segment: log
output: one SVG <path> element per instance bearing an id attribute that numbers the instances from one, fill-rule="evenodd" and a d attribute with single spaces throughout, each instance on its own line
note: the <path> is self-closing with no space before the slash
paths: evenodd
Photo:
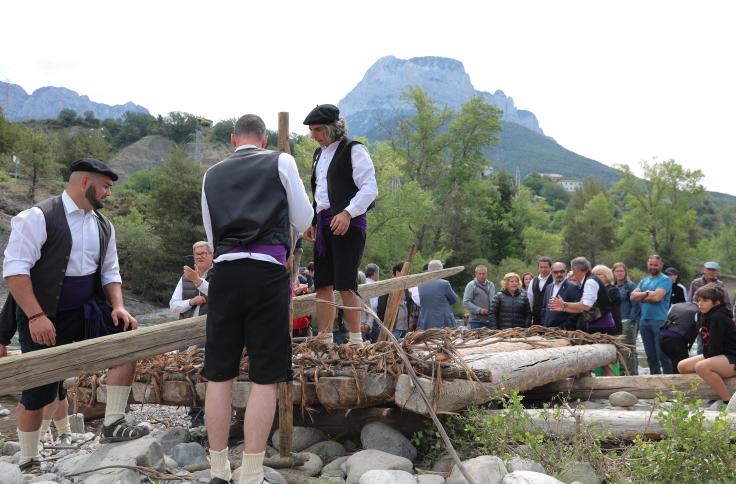
<path id="1" fill-rule="evenodd" d="M 591 344 L 526 350 L 519 350 L 507 353 L 479 353 L 465 356 L 464 360 L 470 368 L 490 371 L 493 381 L 489 383 L 481 383 L 465 380 L 456 380 L 442 383 L 439 397 L 434 394 L 434 386 L 432 380 L 424 378 L 419 379 L 423 389 L 436 406 L 436 411 L 443 413 L 453 412 L 473 404 L 485 403 L 513 388 L 523 391 L 605 365 L 616 360 L 616 346 L 609 344 Z M 395 401 L 397 405 L 407 410 L 425 415 L 429 413 L 426 406 L 415 389 L 408 375 L 400 375 L 396 383 Z"/>
<path id="2" fill-rule="evenodd" d="M 393 397 L 395 386 L 395 379 L 387 374 L 369 374 L 363 376 L 359 376 L 357 382 L 355 377 L 329 377 L 319 378 L 316 384 L 316 394 L 321 405 L 327 409 L 346 409 L 366 407 L 389 402 Z"/>
<path id="3" fill-rule="evenodd" d="M 205 327 L 206 315 L 179 321 L 174 321 L 119 334 L 110 335 L 66 345 L 0 359 L 0 394 L 15 394 L 22 390 L 61 380 L 84 373 L 91 373 L 132 361 L 184 347 L 200 344 L 205 341 Z M 464 268 L 459 266 L 451 268 L 385 280 L 369 285 L 361 285 L 359 289 L 362 297 L 374 297 L 401 289 L 412 287 L 461 272 Z M 314 293 L 294 299 L 294 317 L 308 314 L 315 303 Z M 335 301 L 341 301 L 337 293 Z"/>
<path id="4" fill-rule="evenodd" d="M 636 410 L 578 409 L 571 412 L 563 410 L 557 415 L 549 409 L 527 409 L 526 412 L 532 420 L 531 426 L 527 430 L 550 436 L 570 436 L 575 435 L 586 429 L 592 429 L 601 430 L 616 438 L 626 440 L 633 440 L 637 434 L 645 438 L 658 439 L 664 435 L 664 429 L 658 421 L 656 412 L 644 410 Z M 721 413 L 716 411 L 704 410 L 704 415 L 710 423 Z M 731 428 L 736 430 L 736 414 L 730 413 L 726 418 L 730 419 L 732 423 Z M 500 410 L 490 410 L 491 414 L 505 415 L 505 411 Z"/>
<path id="5" fill-rule="evenodd" d="M 607 398 L 613 393 L 619 391 L 625 391 L 633 394 L 642 399 L 654 399 L 660 392 L 668 396 L 672 395 L 673 390 L 688 392 L 691 396 L 703 399 L 716 399 L 720 398 L 711 387 L 706 384 L 701 378 L 693 374 L 685 375 L 651 375 L 571 378 L 547 384 L 525 392 L 525 397 L 529 400 L 548 400 L 556 396 L 561 396 L 572 399 L 598 399 Z M 736 393 L 736 377 L 726 379 L 727 387 L 732 393 Z"/>
<path id="6" fill-rule="evenodd" d="M 404 290 L 400 290 L 390 293 L 387 302 L 387 306 L 383 322 L 388 331 L 393 331 L 401 300 L 404 296 Z M 416 244 L 412 243 L 406 260 L 398 276 L 404 276 L 409 274 L 411 266 L 416 250 Z M 390 338 L 385 331 L 381 331 L 379 335 L 378 341 L 386 341 Z"/>

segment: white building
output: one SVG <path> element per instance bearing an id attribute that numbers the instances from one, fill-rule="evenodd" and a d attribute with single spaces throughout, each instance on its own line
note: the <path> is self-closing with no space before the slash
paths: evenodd
<path id="1" fill-rule="evenodd" d="M 582 188 L 582 181 L 571 179 L 562 179 L 557 182 L 568 192 L 574 192 Z"/>

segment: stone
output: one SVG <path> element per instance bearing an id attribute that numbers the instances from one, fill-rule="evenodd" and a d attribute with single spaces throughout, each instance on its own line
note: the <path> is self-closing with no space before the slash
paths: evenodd
<path id="1" fill-rule="evenodd" d="M 266 480 L 269 484 L 288 484 L 288 481 L 280 473 L 273 469 L 267 466 L 263 466 L 264 472 L 264 476 Z M 232 482 L 236 483 L 240 480 L 241 467 L 239 467 L 233 471 L 232 476 Z"/>
<path id="2" fill-rule="evenodd" d="M 330 440 L 314 444 L 304 449 L 304 451 L 318 455 L 322 459 L 323 463 L 328 463 L 338 457 L 344 456 L 347 452 L 343 445 L 336 441 Z"/>
<path id="3" fill-rule="evenodd" d="M 23 475 L 18 465 L 2 462 L 0 462 L 0 484 L 24 484 L 25 482 Z"/>
<path id="4" fill-rule="evenodd" d="M 601 482 L 591 464 L 587 462 L 577 462 L 573 461 L 565 465 L 565 466 L 559 474 L 560 480 L 567 482 L 578 481 L 583 484 L 600 484 Z"/>
<path id="5" fill-rule="evenodd" d="M 335 459 L 323 467 L 321 475 L 323 477 L 334 477 L 345 478 L 346 474 L 342 467 L 345 462 L 350 456 L 343 456 Z"/>
<path id="6" fill-rule="evenodd" d="M 13 456 L 16 452 L 20 451 L 20 445 L 18 442 L 10 441 L 6 441 L 3 446 L 3 448 L 2 455 L 7 456 Z"/>
<path id="7" fill-rule="evenodd" d="M 56 474 L 52 473 L 46 473 L 35 477 L 30 480 L 30 482 L 35 483 L 52 482 L 57 483 L 59 478 Z"/>
<path id="8" fill-rule="evenodd" d="M 508 464 L 508 472 L 523 471 L 530 471 L 539 473 L 546 474 L 545 468 L 540 464 L 532 460 L 523 458 L 518 456 L 514 456 Z"/>
<path id="9" fill-rule="evenodd" d="M 542 473 L 525 470 L 517 470 L 506 475 L 502 481 L 502 484 L 565 484 L 562 482 L 555 478 Z"/>
<path id="10" fill-rule="evenodd" d="M 319 474 L 323 467 L 323 462 L 321 458 L 316 454 L 303 451 L 302 454 L 309 457 L 309 459 L 302 466 L 298 466 L 293 469 L 310 477 L 315 476 Z"/>
<path id="11" fill-rule="evenodd" d="M 159 444 L 164 454 L 171 454 L 173 448 L 180 443 L 188 442 L 191 440 L 190 435 L 190 431 L 182 427 L 176 427 L 160 432 L 156 432 L 152 434 L 155 439 Z"/>
<path id="12" fill-rule="evenodd" d="M 416 458 L 417 450 L 405 436 L 390 426 L 382 422 L 372 422 L 365 425 L 361 431 L 361 442 L 364 449 L 374 449 L 400 456 L 412 461 Z"/>
<path id="13" fill-rule="evenodd" d="M 5 417 L 10 415 L 11 413 L 12 412 L 8 409 L 3 409 L 5 408 L 1 409 L 0 410 L 0 417 Z"/>
<path id="14" fill-rule="evenodd" d="M 84 415 L 81 413 L 77 413 L 75 414 L 69 415 L 69 419 L 70 427 L 72 433 L 83 434 L 85 433 L 85 428 Z"/>
<path id="15" fill-rule="evenodd" d="M 180 466 L 179 464 L 175 459 L 168 455 L 164 455 L 164 463 L 168 471 L 171 471 L 179 468 Z"/>
<path id="16" fill-rule="evenodd" d="M 83 460 L 75 462 L 64 474 L 78 473 L 105 466 L 116 465 L 141 466 L 148 467 L 163 471 L 165 469 L 164 456 L 161 446 L 154 436 L 148 435 L 133 441 L 100 445 L 92 454 L 85 455 Z M 139 476 L 137 472 L 125 469 L 107 469 L 96 472 L 92 475 L 79 476 L 87 484 L 112 484 L 117 481 L 126 482 L 138 482 Z"/>
<path id="17" fill-rule="evenodd" d="M 442 475 L 428 474 L 424 474 L 416 476 L 417 484 L 445 484 L 445 479 Z"/>
<path id="18" fill-rule="evenodd" d="M 612 406 L 623 407 L 632 407 L 638 403 L 638 397 L 628 392 L 624 391 L 613 392 L 609 397 L 609 401 Z"/>
<path id="19" fill-rule="evenodd" d="M 733 394 L 727 406 L 726 411 L 729 413 L 736 413 L 736 393 Z"/>
<path id="20" fill-rule="evenodd" d="M 452 456 L 448 453 L 443 453 L 434 463 L 432 467 L 432 471 L 436 472 L 449 473 L 454 465 L 455 465 L 455 461 Z"/>
<path id="21" fill-rule="evenodd" d="M 463 461 L 463 463 L 467 471 L 476 482 L 481 482 L 485 484 L 500 484 L 507 473 L 506 467 L 502 460 L 495 456 L 480 456 L 475 458 Z M 467 484 L 467 481 L 461 472 L 458 466 L 454 465 L 451 473 L 446 482 L 448 484 Z"/>
<path id="22" fill-rule="evenodd" d="M 293 428 L 292 439 L 292 452 L 299 452 L 316 443 L 326 440 L 326 436 L 322 430 L 312 427 L 304 427 L 296 426 Z M 274 433 L 271 440 L 274 447 L 277 449 L 279 448 L 279 432 L 278 428 Z"/>
<path id="23" fill-rule="evenodd" d="M 368 449 L 356 453 L 350 456 L 344 463 L 345 467 L 344 469 L 347 476 L 346 480 L 347 484 L 359 484 L 360 477 L 365 473 L 372 470 L 402 470 L 408 472 L 413 472 L 413 463 L 406 458 L 378 450 L 374 449 Z"/>
<path id="24" fill-rule="evenodd" d="M 397 470 L 372 470 L 365 473 L 360 477 L 359 484 L 416 484 L 417 481 L 413 474 L 405 471 Z"/>
<path id="25" fill-rule="evenodd" d="M 195 442 L 191 442 L 187 443 L 180 443 L 173 447 L 171 455 L 180 466 L 196 465 L 207 464 L 207 460 L 205 454 L 205 449 L 199 444 Z"/>

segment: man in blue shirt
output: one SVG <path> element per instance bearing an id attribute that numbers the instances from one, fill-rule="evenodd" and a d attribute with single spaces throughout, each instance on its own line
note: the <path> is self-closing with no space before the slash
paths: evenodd
<path id="1" fill-rule="evenodd" d="M 661 349 L 660 338 L 660 329 L 666 320 L 672 291 L 672 282 L 666 275 L 662 274 L 663 262 L 661 257 L 657 255 L 652 255 L 648 258 L 647 267 L 651 277 L 641 279 L 638 287 L 631 292 L 630 299 L 641 303 L 640 331 L 650 369 L 650 374 L 674 374 L 674 369 L 671 361 Z"/>

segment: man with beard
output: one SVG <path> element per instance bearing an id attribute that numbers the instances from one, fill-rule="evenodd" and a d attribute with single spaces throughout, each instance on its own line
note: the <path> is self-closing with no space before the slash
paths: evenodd
<path id="1" fill-rule="evenodd" d="M 561 262 L 555 262 L 551 268 L 551 273 L 553 278 L 552 283 L 547 285 L 543 294 L 543 299 L 541 317 L 542 324 L 546 327 L 560 327 L 567 330 L 573 330 L 577 329 L 577 323 L 578 315 L 571 313 L 551 310 L 548 306 L 550 299 L 559 297 L 564 302 L 575 302 L 580 300 L 582 295 L 582 288 L 575 282 L 566 278 L 567 271 L 565 263 Z"/>
<path id="2" fill-rule="evenodd" d="M 108 196 L 117 175 L 99 160 L 85 157 L 70 164 L 71 175 L 66 189 L 61 195 L 45 200 L 11 219 L 11 232 L 5 252 L 3 271 L 10 293 L 2 312 L 2 319 L 13 319 L 18 328 L 21 350 L 25 353 L 137 328 L 137 322 L 124 307 L 113 224 L 97 211 Z M 57 399 L 61 381 L 22 391 L 17 411 L 18 434 L 21 447 L 20 467 L 25 474 L 40 469 L 38 446 L 43 407 Z M 125 410 L 135 372 L 135 361 L 109 369 L 107 376 L 107 402 L 102 434 L 102 442 L 118 442 L 136 439 L 148 433 L 146 428 L 132 425 L 125 420 Z"/>
<path id="3" fill-rule="evenodd" d="M 671 296 L 672 280 L 662 273 L 663 262 L 660 256 L 652 255 L 648 258 L 647 267 L 651 277 L 643 278 L 640 282 L 638 287 L 631 292 L 630 299 L 641 303 L 640 331 L 644 345 L 651 374 L 672 374 L 674 370 L 671 361 L 663 351 L 661 347 L 661 328 L 667 319 Z"/>

